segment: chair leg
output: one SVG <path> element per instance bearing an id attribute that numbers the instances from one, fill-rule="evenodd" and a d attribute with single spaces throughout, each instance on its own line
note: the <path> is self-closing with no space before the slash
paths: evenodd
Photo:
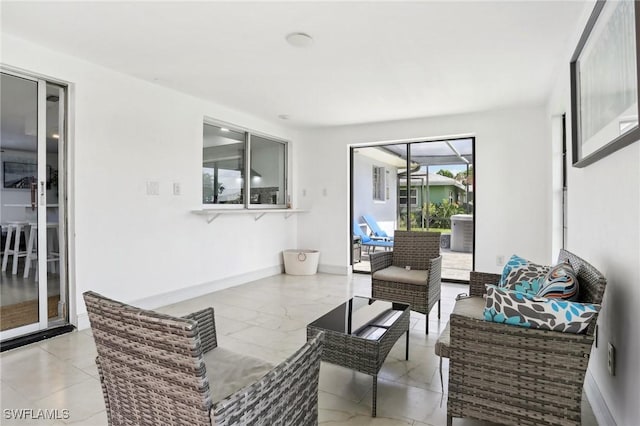
<path id="1" fill-rule="evenodd" d="M 31 266 L 31 264 L 35 257 L 33 252 L 35 245 L 35 240 L 37 237 L 36 230 L 32 227 L 29 238 L 27 248 L 27 254 L 25 262 L 25 267 L 23 275 L 23 278 L 28 278 Z"/>
<path id="2" fill-rule="evenodd" d="M 429 320 L 428 315 L 429 317 L 428 312 L 426 315 L 425 313 L 425 317 L 426 325 L 425 323 L 426 333 L 424 333 L 428 335 L 429 331 Z"/>
<path id="3" fill-rule="evenodd" d="M 447 416 L 447 426 L 452 426 L 453 419 L 452 416 L 448 415 Z"/>
<path id="4" fill-rule="evenodd" d="M 18 265 L 19 252 L 20 246 L 20 240 L 22 228 L 22 225 L 17 225 L 15 231 L 15 235 L 13 255 L 12 274 L 13 275 L 17 275 Z"/>
<path id="5" fill-rule="evenodd" d="M 444 393 L 444 387 L 442 369 L 442 356 L 440 356 L 439 363 L 439 373 L 441 384 L 441 388 L 443 395 Z"/>
<path id="6" fill-rule="evenodd" d="M 5 244 L 4 253 L 2 261 L 2 272 L 6 271 L 7 267 L 9 254 L 11 249 L 11 244 L 10 244 L 13 231 L 13 228 L 10 224 L 7 228 L 7 238 Z"/>
<path id="7" fill-rule="evenodd" d="M 441 317 L 441 299 L 439 299 L 438 302 L 438 319 L 442 318 Z"/>

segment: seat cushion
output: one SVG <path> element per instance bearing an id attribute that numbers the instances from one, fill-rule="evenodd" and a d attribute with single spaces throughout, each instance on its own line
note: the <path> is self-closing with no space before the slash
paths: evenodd
<path id="1" fill-rule="evenodd" d="M 257 381 L 273 368 L 273 365 L 261 360 L 234 352 L 223 348 L 218 347 L 204 354 L 204 359 L 207 371 L 207 377 L 209 380 L 213 401 L 217 402 L 239 390 L 245 386 L 253 383 Z"/>
<path id="2" fill-rule="evenodd" d="M 484 319 L 483 313 L 485 306 L 484 298 L 480 297 L 467 297 L 457 300 L 452 313 L 476 319 Z M 436 341 L 435 350 L 436 355 L 448 358 L 449 357 L 450 335 L 450 324 L 448 323 Z"/>
<path id="3" fill-rule="evenodd" d="M 428 270 L 416 270 L 414 269 L 408 270 L 403 267 L 389 266 L 389 267 L 376 271 L 371 277 L 376 280 L 405 283 L 410 284 L 417 284 L 426 285 L 428 278 Z"/>

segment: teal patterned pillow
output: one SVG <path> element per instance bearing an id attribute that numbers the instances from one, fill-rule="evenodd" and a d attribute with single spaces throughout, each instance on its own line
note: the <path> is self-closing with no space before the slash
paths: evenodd
<path id="1" fill-rule="evenodd" d="M 543 329 L 569 333 L 584 333 L 592 320 L 600 310 L 600 305 L 578 303 L 555 298 L 545 298 L 532 296 L 521 292 L 507 290 L 490 284 L 487 288 L 486 304 L 484 311 L 484 320 L 531 328 Z"/>
<path id="2" fill-rule="evenodd" d="M 578 280 L 575 272 L 569 261 L 558 264 L 550 269 L 536 295 L 541 297 L 552 298 L 559 298 L 569 300 L 576 300 L 578 296 L 579 288 Z"/>
<path id="3" fill-rule="evenodd" d="M 522 292 L 533 296 L 537 295 L 540 290 L 543 286 L 545 279 L 551 268 L 550 266 L 538 265 L 514 254 L 504 267 L 500 282 L 499 287 L 510 290 Z"/>

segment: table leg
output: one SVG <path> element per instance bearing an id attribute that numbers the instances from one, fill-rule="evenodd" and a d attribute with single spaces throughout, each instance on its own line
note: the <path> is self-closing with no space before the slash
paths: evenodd
<path id="1" fill-rule="evenodd" d="M 377 375 L 373 375 L 373 388 L 372 407 L 372 417 L 376 417 L 377 394 Z"/>
<path id="2" fill-rule="evenodd" d="M 409 360 L 409 330 L 407 330 L 406 335 L 406 360 Z"/>

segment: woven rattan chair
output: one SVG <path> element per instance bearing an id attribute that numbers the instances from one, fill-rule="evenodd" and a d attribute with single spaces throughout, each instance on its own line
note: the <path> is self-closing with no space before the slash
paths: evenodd
<path id="1" fill-rule="evenodd" d="M 594 338 L 594 333 L 597 317 L 592 320 L 585 335 L 526 328 L 482 320 L 483 303 L 481 299 L 475 304 L 479 311 L 472 314 L 456 313 L 456 307 L 443 334 L 450 330 L 450 342 L 445 335 L 436 346 L 436 353 L 449 357 L 448 426 L 452 425 L 452 417 L 466 417 L 506 424 L 513 424 L 534 426 L 553 425 L 564 426 L 581 425 L 581 403 L 584 379 Z M 590 264 L 568 251 L 560 250 L 559 261 L 569 260 L 577 274 L 580 288 L 579 302 L 601 304 L 606 284 L 604 276 Z M 470 305 L 474 296 L 481 297 L 485 292 L 485 284 L 496 284 L 501 275 L 472 272 L 470 282 L 470 299 L 461 300 L 455 304 Z"/>
<path id="2" fill-rule="evenodd" d="M 402 231 L 394 231 L 394 247 L 392 252 L 372 253 L 370 257 L 372 280 L 372 297 L 376 299 L 408 303 L 413 311 L 425 314 L 426 318 L 426 331 L 428 335 L 429 327 L 428 315 L 434 305 L 438 302 L 438 318 L 440 318 L 441 278 L 440 233 L 434 232 Z"/>
<path id="3" fill-rule="evenodd" d="M 257 381 L 218 401 L 213 400 L 206 368 L 210 368 L 215 375 L 215 365 L 205 365 L 204 353 L 216 350 L 217 342 L 213 308 L 209 308 L 182 318 L 178 318 L 129 306 L 106 298 L 93 292 L 85 292 L 84 297 L 98 354 L 97 361 L 109 425 L 240 425 L 318 425 L 318 381 L 321 355 L 322 335 L 310 340 L 292 356 L 274 368 Z"/>

